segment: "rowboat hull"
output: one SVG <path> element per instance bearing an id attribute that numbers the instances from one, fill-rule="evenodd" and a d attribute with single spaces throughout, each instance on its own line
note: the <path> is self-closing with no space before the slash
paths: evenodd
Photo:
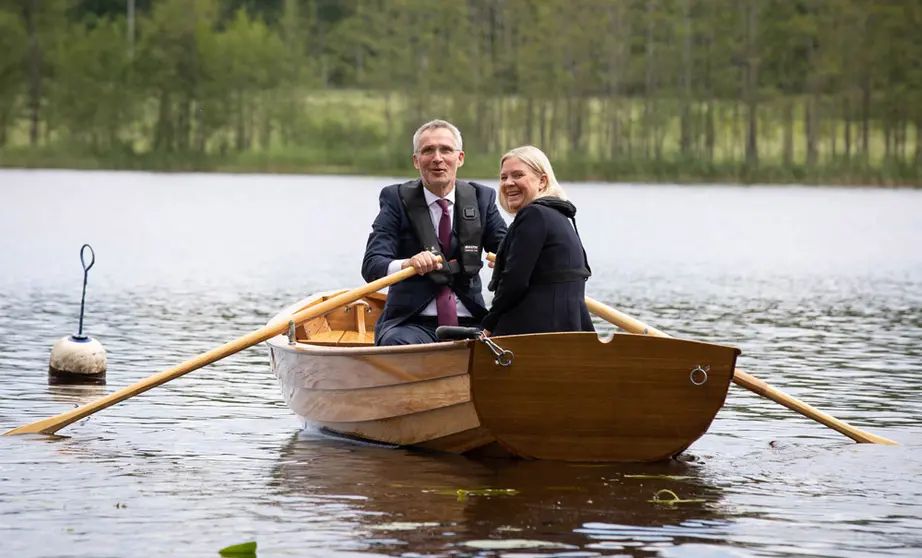
<path id="1" fill-rule="evenodd" d="M 668 338 L 615 334 L 604 340 L 592 333 L 563 333 L 494 337 L 495 343 L 512 354 L 512 362 L 505 367 L 484 343 L 472 340 L 396 347 L 374 347 L 372 329 L 383 307 L 385 295 L 379 293 L 294 328 L 292 332 L 269 339 L 270 363 L 287 404 L 305 423 L 347 437 L 400 446 L 412 446 L 456 453 L 479 452 L 520 457 L 574 461 L 657 461 L 675 456 L 704 434 L 724 402 L 739 351 L 731 347 Z M 316 294 L 280 312 L 272 322 L 287 321 L 293 313 L 334 296 L 339 291 Z"/>

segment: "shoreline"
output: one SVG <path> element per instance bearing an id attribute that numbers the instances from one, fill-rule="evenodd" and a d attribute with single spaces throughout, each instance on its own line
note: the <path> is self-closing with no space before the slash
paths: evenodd
<path id="1" fill-rule="evenodd" d="M 569 183 L 612 183 L 698 185 L 779 185 L 821 187 L 861 187 L 907 189 L 922 189 L 922 169 L 891 167 L 818 167 L 809 173 L 803 166 L 762 165 L 751 171 L 735 163 L 704 163 L 669 161 L 658 164 L 652 161 L 577 161 L 562 159 L 553 165 L 560 180 Z M 410 154 L 406 156 L 407 165 L 394 165 L 382 160 L 348 164 L 338 164 L 307 160 L 291 161 L 257 153 L 197 156 L 168 154 L 123 155 L 110 158 L 85 154 L 55 153 L 7 148 L 0 150 L 0 169 L 21 170 L 124 171 L 170 174 L 177 173 L 255 174 L 408 177 L 418 174 L 411 164 Z M 497 171 L 486 161 L 500 159 L 491 155 L 473 154 L 466 159 L 461 175 L 491 178 Z"/>

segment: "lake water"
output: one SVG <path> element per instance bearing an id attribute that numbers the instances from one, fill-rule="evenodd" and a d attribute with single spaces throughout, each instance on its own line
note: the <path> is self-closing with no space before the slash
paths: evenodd
<path id="1" fill-rule="evenodd" d="M 60 431 L 58 437 L 0 436 L 0 550 L 5 557 L 214 556 L 224 546 L 256 540 L 260 557 L 277 556 L 833 556 L 919 556 L 922 547 L 922 190 L 567 184 L 594 273 L 586 293 L 673 335 L 739 346 L 741 368 L 834 416 L 903 444 L 897 447 L 859 444 L 735 385 L 708 433 L 690 448 L 685 460 L 653 465 L 588 465 L 482 460 L 355 445 L 302 431 L 282 401 L 263 347 L 252 348 L 110 408 Z M 313 291 L 360 286 L 360 261 L 377 205 L 377 192 L 390 178 L 4 171 L 0 173 L 0 431 L 54 415 L 151 375 L 264 325 L 274 312 Z M 84 332 L 100 340 L 109 352 L 108 385 L 85 388 L 46 385 L 49 351 L 56 339 L 76 332 L 83 274 L 78 255 L 83 242 L 94 246 L 97 262 L 89 274 Z M 669 506 L 651 501 L 664 488 L 684 501 Z"/>

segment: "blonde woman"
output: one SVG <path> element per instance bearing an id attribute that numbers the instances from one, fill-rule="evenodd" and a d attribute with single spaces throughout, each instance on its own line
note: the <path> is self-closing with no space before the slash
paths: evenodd
<path id="1" fill-rule="evenodd" d="M 576 210 L 557 181 L 547 156 L 535 146 L 522 146 L 508 152 L 501 159 L 499 195 L 500 205 L 515 218 L 498 250 L 492 279 L 487 289 L 495 292 L 491 308 L 482 323 L 486 336 L 567 331 L 594 331 L 585 301 L 585 283 L 591 273 L 585 253 L 576 229 L 575 216 Z"/>

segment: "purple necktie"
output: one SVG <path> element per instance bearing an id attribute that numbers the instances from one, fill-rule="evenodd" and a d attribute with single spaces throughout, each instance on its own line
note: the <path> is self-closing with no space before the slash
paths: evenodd
<path id="1" fill-rule="evenodd" d="M 436 306 L 438 318 L 438 325 L 458 326 L 457 312 L 454 294 L 449 286 L 445 285 L 440 288 L 436 298 Z M 440 198 L 437 202 L 442 210 L 438 228 L 438 235 L 442 250 L 443 262 L 443 268 L 447 269 L 448 254 L 450 250 L 451 236 L 451 218 L 448 207 L 448 201 Z"/>

